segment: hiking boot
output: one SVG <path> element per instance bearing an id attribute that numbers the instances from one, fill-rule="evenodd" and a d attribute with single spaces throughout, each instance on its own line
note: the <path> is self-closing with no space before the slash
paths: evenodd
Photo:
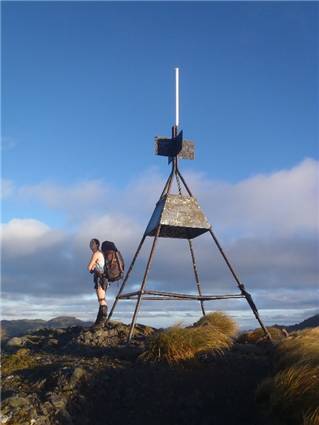
<path id="1" fill-rule="evenodd" d="M 108 316 L 107 311 L 107 305 L 102 305 L 101 308 L 101 322 L 102 320 L 104 325 L 105 324 Z"/>
<path id="2" fill-rule="evenodd" d="M 105 305 L 100 305 L 99 308 L 98 314 L 95 322 L 92 328 L 96 328 L 103 327 L 106 321 L 107 317 L 107 306 Z"/>
<path id="3" fill-rule="evenodd" d="M 91 327 L 93 328 L 97 326 L 101 322 L 102 312 L 102 307 L 100 304 L 97 316 L 95 322 Z"/>

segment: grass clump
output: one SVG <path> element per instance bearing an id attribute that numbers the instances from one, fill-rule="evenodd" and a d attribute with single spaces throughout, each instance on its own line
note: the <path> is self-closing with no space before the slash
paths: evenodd
<path id="1" fill-rule="evenodd" d="M 165 363 L 171 365 L 177 364 L 182 361 L 193 359 L 198 354 L 205 351 L 212 350 L 217 353 L 221 353 L 226 349 L 230 348 L 232 342 L 228 335 L 224 334 L 217 329 L 209 326 L 184 328 L 177 325 L 149 337 L 147 344 L 146 351 L 139 357 L 144 361 Z"/>
<path id="2" fill-rule="evenodd" d="M 239 335 L 238 340 L 237 338 L 238 343 L 244 343 L 255 344 L 267 338 L 262 328 L 259 328 L 252 331 L 245 332 Z M 279 328 L 275 327 L 267 327 L 267 329 L 272 337 L 273 341 L 279 341 L 285 338 L 286 338 L 286 336 L 284 332 Z"/>
<path id="3" fill-rule="evenodd" d="M 25 348 L 21 348 L 16 353 L 8 355 L 3 356 L 2 363 L 2 372 L 4 375 L 8 375 L 18 370 L 36 367 L 37 363 L 36 359 L 32 355 L 30 350 Z"/>
<path id="4" fill-rule="evenodd" d="M 195 327 L 212 326 L 218 329 L 222 333 L 230 337 L 234 337 L 238 331 L 238 326 L 236 322 L 230 317 L 224 313 L 220 312 L 212 312 L 214 313 L 209 313 L 201 318 L 201 319 L 194 324 Z"/>
<path id="5" fill-rule="evenodd" d="M 280 419 L 287 420 L 292 424 L 301 424 L 304 417 L 309 421 L 314 417 L 319 401 L 319 367 L 314 368 L 309 366 L 301 366 L 297 366 L 284 369 L 276 374 L 272 380 L 268 380 L 261 384 L 257 391 L 257 400 L 263 399 L 265 402 L 265 396 L 267 393 L 267 401 L 271 411 L 279 416 Z"/>
<path id="6" fill-rule="evenodd" d="M 319 407 L 313 411 L 304 415 L 302 425 L 319 425 Z"/>
<path id="7" fill-rule="evenodd" d="M 297 363 L 300 365 L 302 364 L 315 366 L 319 366 L 319 327 L 315 328 L 302 331 L 296 332 L 284 341 L 283 341 L 278 345 L 277 350 L 276 362 L 279 369 L 292 366 Z"/>
<path id="8" fill-rule="evenodd" d="M 274 377 L 266 380 L 260 385 L 257 391 L 257 401 L 266 403 L 271 412 L 278 415 L 284 422 L 294 425 L 319 425 L 319 328 L 294 333 L 285 340 L 279 342 L 276 348 L 275 363 L 277 371 Z"/>

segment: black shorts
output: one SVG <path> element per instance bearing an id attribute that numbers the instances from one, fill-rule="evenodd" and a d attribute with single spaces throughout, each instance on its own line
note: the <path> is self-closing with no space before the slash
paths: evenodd
<path id="1" fill-rule="evenodd" d="M 101 274 L 95 273 L 94 273 L 93 277 L 94 285 L 94 289 L 98 289 L 98 287 L 101 287 L 104 291 L 107 289 L 108 285 L 108 281 L 106 277 L 99 275 Z"/>

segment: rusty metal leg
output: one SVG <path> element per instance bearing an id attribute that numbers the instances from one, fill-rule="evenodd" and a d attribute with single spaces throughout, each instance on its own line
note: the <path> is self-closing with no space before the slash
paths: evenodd
<path id="1" fill-rule="evenodd" d="M 112 306 L 112 308 L 107 319 L 107 321 L 109 321 L 112 315 L 119 298 L 122 292 L 130 274 L 132 270 L 138 255 L 141 249 L 146 237 L 146 235 L 144 234 L 137 249 L 129 268 L 125 277 L 123 281 L 119 291 L 116 297 Z"/>
<path id="2" fill-rule="evenodd" d="M 191 254 L 192 259 L 192 263 L 195 277 L 197 287 L 199 295 L 202 296 L 202 295 L 199 278 L 196 262 L 193 249 L 192 242 L 189 238 L 188 241 Z M 200 300 L 201 308 L 202 312 L 204 316 L 206 315 L 204 307 L 204 304 L 202 300 Z"/>
<path id="3" fill-rule="evenodd" d="M 163 190 L 160 196 L 160 200 L 165 194 L 167 194 L 171 186 L 171 182 L 173 178 L 174 171 L 172 167 L 172 170 L 166 182 Z"/>
<path id="4" fill-rule="evenodd" d="M 264 332 L 267 337 L 272 341 L 272 338 L 268 330 L 263 323 L 259 315 L 259 313 L 256 306 L 253 301 L 251 296 L 246 290 L 244 284 L 242 284 L 225 254 L 216 237 L 211 228 L 209 231 L 215 242 L 230 271 L 234 278 L 241 292 L 245 297 L 248 303 L 256 318 Z"/>
<path id="5" fill-rule="evenodd" d="M 144 288 L 146 283 L 147 277 L 150 267 L 156 244 L 160 231 L 161 225 L 159 225 L 155 236 L 153 242 L 152 246 L 148 260 L 143 278 L 140 291 L 138 295 L 138 297 L 136 305 L 131 324 L 127 341 L 129 343 L 131 339 L 134 329 L 136 318 L 139 308 Z"/>

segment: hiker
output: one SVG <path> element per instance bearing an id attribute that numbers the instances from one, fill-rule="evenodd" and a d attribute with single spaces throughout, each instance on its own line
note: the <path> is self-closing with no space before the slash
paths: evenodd
<path id="1" fill-rule="evenodd" d="M 108 282 L 104 274 L 105 259 L 103 254 L 100 249 L 100 244 L 99 240 L 94 238 L 90 242 L 90 248 L 92 251 L 92 255 L 90 261 L 88 265 L 88 271 L 93 274 L 94 288 L 96 292 L 99 305 L 99 309 L 96 320 L 93 326 L 103 326 L 106 321 L 107 317 L 107 307 L 105 298 Z"/>

